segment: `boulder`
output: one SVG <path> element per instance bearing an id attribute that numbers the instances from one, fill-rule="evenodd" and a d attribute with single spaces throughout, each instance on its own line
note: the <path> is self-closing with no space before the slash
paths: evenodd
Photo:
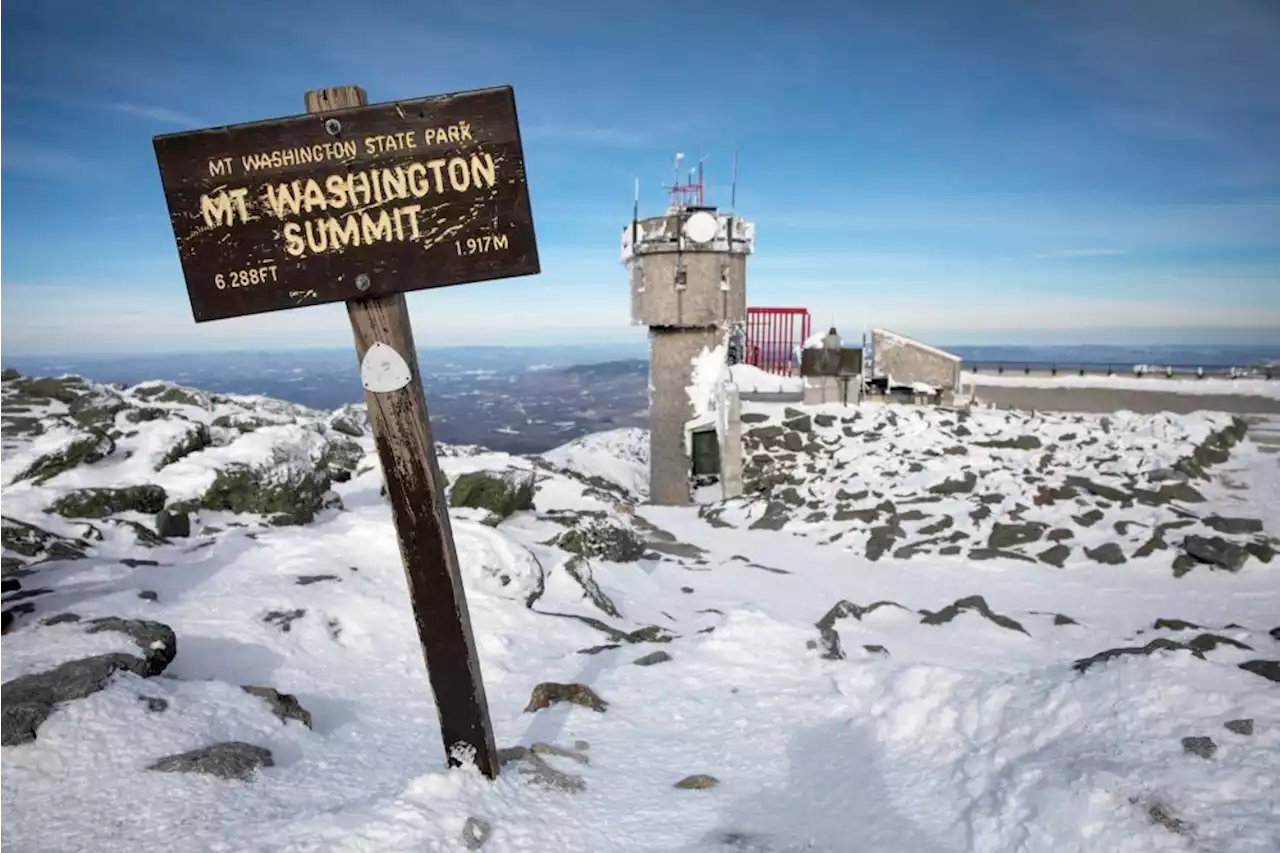
<path id="1" fill-rule="evenodd" d="M 1231 572 L 1235 572 L 1242 568 L 1248 557 L 1248 550 L 1219 536 L 1209 537 L 1189 535 L 1181 542 L 1185 553 L 1199 562 L 1212 565 Z"/>
<path id="2" fill-rule="evenodd" d="M 211 446 L 212 440 L 208 427 L 202 423 L 189 423 L 175 436 L 171 439 L 167 448 L 155 459 L 154 469 L 158 471 L 196 452 Z"/>
<path id="3" fill-rule="evenodd" d="M 270 687 L 243 684 L 242 688 L 245 692 L 264 700 L 270 705 L 273 713 L 284 723 L 289 719 L 297 720 L 310 729 L 312 725 L 311 715 L 298 701 L 295 695 L 280 692 Z"/>
<path id="4" fill-rule="evenodd" d="M 199 506 L 204 509 L 265 515 L 273 525 L 298 525 L 310 523 L 321 510 L 334 505 L 329 492 L 332 480 L 324 469 L 308 471 L 297 468 L 266 466 L 255 467 L 236 463 L 218 472 L 213 483 L 199 500 Z"/>
<path id="5" fill-rule="evenodd" d="M 127 671 L 145 678 L 160 675 L 176 654 L 176 639 L 171 629 L 159 623 L 140 620 L 126 620 L 110 617 L 90 621 L 88 634 L 111 629 L 131 636 L 143 651 L 142 657 L 124 653 L 110 653 L 67 662 L 45 672 L 23 676 L 5 683 L 2 688 L 2 728 L 0 741 L 5 747 L 35 741 L 38 728 L 60 703 L 86 697 L 105 688 L 116 672 Z"/>
<path id="6" fill-rule="evenodd" d="M 26 557 L 45 557 L 53 559 L 79 559 L 85 557 L 88 543 L 82 540 L 65 537 L 45 530 L 35 525 L 7 517 L 0 517 L 0 543 L 6 549 Z"/>
<path id="7" fill-rule="evenodd" d="M 255 771 L 261 768 L 274 766 L 272 754 L 268 749 L 243 742 L 234 741 L 220 743 L 161 758 L 147 768 L 161 772 L 194 772 L 230 780 L 250 781 Z"/>
<path id="8" fill-rule="evenodd" d="M 64 494 L 49 507 L 50 512 L 67 517 L 80 518 L 100 518 L 119 513 L 131 511 L 147 514 L 159 513 L 164 507 L 167 497 L 165 490 L 161 486 L 148 484 L 116 488 L 98 488 L 78 489 Z"/>
<path id="9" fill-rule="evenodd" d="M 571 703 L 601 713 L 606 711 L 608 703 L 602 699 L 588 686 L 576 683 L 542 682 L 533 689 L 529 702 L 524 710 L 528 714 L 560 703 Z"/>
<path id="10" fill-rule="evenodd" d="M 630 526 L 612 517 L 583 514 L 571 528 L 559 534 L 552 540 L 553 544 L 568 552 L 587 558 L 596 558 L 614 562 L 633 562 L 639 560 L 646 551 L 645 544 Z"/>
<path id="11" fill-rule="evenodd" d="M 492 513 L 500 520 L 504 520 L 516 512 L 534 509 L 535 477 L 532 471 L 512 469 L 502 473 L 486 470 L 470 472 L 458 476 L 451 489 L 450 502 L 452 506 L 485 509 Z"/>
<path id="12" fill-rule="evenodd" d="M 71 440 L 59 450 L 48 453 L 36 458 L 26 468 L 13 478 L 14 482 L 28 480 L 40 484 L 81 465 L 88 465 L 102 460 L 115 451 L 116 447 L 114 440 L 105 432 L 91 428 L 87 430 L 76 430 Z"/>

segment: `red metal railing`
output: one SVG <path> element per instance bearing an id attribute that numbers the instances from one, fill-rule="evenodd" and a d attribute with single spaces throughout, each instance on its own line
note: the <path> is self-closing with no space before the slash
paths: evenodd
<path id="1" fill-rule="evenodd" d="M 810 315 L 806 308 L 748 307 L 745 331 L 745 362 L 768 372 L 783 375 L 790 375 L 798 370 L 798 362 L 795 354 L 796 350 L 810 335 Z"/>

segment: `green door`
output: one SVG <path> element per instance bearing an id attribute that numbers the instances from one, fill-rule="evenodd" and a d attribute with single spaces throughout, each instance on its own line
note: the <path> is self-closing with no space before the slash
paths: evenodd
<path id="1" fill-rule="evenodd" d="M 715 428 L 694 431 L 692 435 L 692 465 L 693 475 L 698 477 L 707 476 L 718 476 L 720 469 L 720 460 L 718 438 Z"/>

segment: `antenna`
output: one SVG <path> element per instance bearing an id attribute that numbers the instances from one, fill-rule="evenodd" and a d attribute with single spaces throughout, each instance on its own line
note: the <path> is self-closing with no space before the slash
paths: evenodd
<path id="1" fill-rule="evenodd" d="M 633 253 L 637 244 L 638 228 L 639 189 L 640 182 L 637 176 L 634 186 L 633 213 L 631 242 Z"/>
<path id="2" fill-rule="evenodd" d="M 695 206 L 703 206 L 703 168 L 702 163 L 707 157 L 702 158 L 696 167 L 690 168 L 687 183 L 680 183 L 680 166 L 684 156 L 683 152 L 675 155 L 673 183 L 667 187 L 671 194 L 671 207 L 677 209 Z"/>
<path id="3" fill-rule="evenodd" d="M 730 211 L 736 210 L 736 188 L 738 173 L 738 153 L 735 151 L 733 155 L 732 164 L 732 177 L 731 190 Z"/>

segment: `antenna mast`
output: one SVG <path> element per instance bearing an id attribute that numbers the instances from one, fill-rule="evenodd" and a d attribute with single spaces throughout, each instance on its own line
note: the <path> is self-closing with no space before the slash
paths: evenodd
<path id="1" fill-rule="evenodd" d="M 704 206 L 703 163 L 706 159 L 705 155 L 698 163 L 697 167 L 689 169 L 688 183 L 680 183 L 680 164 L 684 157 L 684 153 L 677 153 L 675 157 L 673 183 L 667 187 L 671 196 L 671 207 L 677 209 Z"/>
<path id="2" fill-rule="evenodd" d="M 731 201 L 730 202 L 730 211 L 736 210 L 736 189 L 738 173 L 738 153 L 735 151 L 733 155 L 732 166 Z"/>

